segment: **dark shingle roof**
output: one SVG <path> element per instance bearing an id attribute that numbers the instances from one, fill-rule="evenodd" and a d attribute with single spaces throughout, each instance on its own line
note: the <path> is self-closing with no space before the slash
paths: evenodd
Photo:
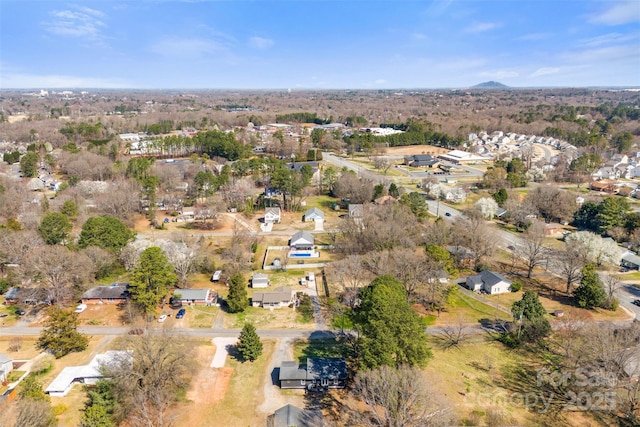
<path id="1" fill-rule="evenodd" d="M 99 286 L 91 288 L 82 295 L 81 299 L 124 299 L 128 298 L 129 294 L 128 290 L 129 283 L 115 283 L 109 286 Z"/>

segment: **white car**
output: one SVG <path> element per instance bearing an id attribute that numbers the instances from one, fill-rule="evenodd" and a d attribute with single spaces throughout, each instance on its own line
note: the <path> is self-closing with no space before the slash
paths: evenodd
<path id="1" fill-rule="evenodd" d="M 157 321 L 160 323 L 164 322 L 167 318 L 167 316 L 168 315 L 164 314 L 160 316 L 159 316 Z"/>
<path id="2" fill-rule="evenodd" d="M 81 313 L 87 309 L 87 305 L 83 303 L 83 304 L 78 305 L 74 311 L 76 312 L 74 313 Z"/>

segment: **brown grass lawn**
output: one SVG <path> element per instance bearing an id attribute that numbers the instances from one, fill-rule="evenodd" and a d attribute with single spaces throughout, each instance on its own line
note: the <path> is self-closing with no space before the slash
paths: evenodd
<path id="1" fill-rule="evenodd" d="M 208 405 L 189 403 L 181 404 L 178 409 L 180 415 L 178 425 L 182 426 L 201 427 L 217 426 L 234 427 L 259 426 L 265 424 L 265 415 L 257 413 L 256 409 L 263 400 L 263 389 L 264 381 L 270 381 L 270 373 L 268 368 L 275 346 L 275 340 L 263 340 L 264 349 L 262 356 L 257 361 L 241 363 L 233 358 L 228 358 L 224 369 L 231 369 L 232 373 L 222 400 Z"/>
<path id="2" fill-rule="evenodd" d="M 582 414 L 564 412 L 559 415 L 539 413 L 535 411 L 528 411 L 516 394 L 522 385 L 514 382 L 513 375 L 516 367 L 528 363 L 525 355 L 508 349 L 500 343 L 488 340 L 483 337 L 473 337 L 461 345 L 446 350 L 433 343 L 433 357 L 429 362 L 426 370 L 430 386 L 444 394 L 444 399 L 452 405 L 454 412 L 460 416 L 460 425 L 487 425 L 487 412 L 498 411 L 502 412 L 502 424 L 493 425 L 559 426 L 594 426 L 598 424 Z M 534 386 L 531 390 L 534 394 L 539 392 Z"/>
<path id="3" fill-rule="evenodd" d="M 315 329 L 315 323 L 303 323 L 299 321 L 297 313 L 291 308 L 284 308 L 271 310 L 258 307 L 249 307 L 244 312 L 235 314 L 226 313 L 224 320 L 225 327 L 230 328 L 241 328 L 246 323 L 252 323 L 258 329 L 274 329 L 281 328 L 304 329 Z"/>
<path id="4" fill-rule="evenodd" d="M 21 337 L 3 336 L 0 335 L 0 353 L 6 354 L 14 360 L 29 360 L 40 354 L 40 350 L 36 348 L 38 337 L 30 336 Z M 16 352 L 12 352 L 8 350 L 14 341 L 20 342 L 20 350 Z"/>

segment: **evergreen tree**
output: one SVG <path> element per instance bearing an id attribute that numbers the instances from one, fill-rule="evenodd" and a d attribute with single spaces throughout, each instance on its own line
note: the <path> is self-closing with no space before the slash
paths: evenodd
<path id="1" fill-rule="evenodd" d="M 178 279 L 166 255 L 162 249 L 156 246 L 152 246 L 143 251 L 140 256 L 137 267 L 132 272 L 130 284 L 130 290 L 134 304 L 143 309 L 147 314 L 152 313 L 155 309 L 167 295 L 171 286 L 175 285 Z"/>
<path id="2" fill-rule="evenodd" d="M 359 362 L 362 368 L 374 369 L 380 366 L 424 365 L 431 355 L 427 342 L 425 327 L 418 314 L 412 310 L 407 301 L 406 292 L 401 282 L 391 276 L 380 276 L 360 292 L 361 303 L 353 313 L 353 320 L 356 330 L 360 333 L 359 346 Z"/>
<path id="3" fill-rule="evenodd" d="M 582 268 L 580 284 L 574 291 L 574 296 L 579 307 L 589 309 L 602 306 L 606 300 L 606 294 L 602 283 L 595 269 L 595 266 L 591 264 L 587 264 Z"/>
<path id="4" fill-rule="evenodd" d="M 43 386 L 36 378 L 35 374 L 31 373 L 20 383 L 19 393 L 18 394 L 20 398 L 28 399 L 36 401 L 50 401 L 50 397 L 44 392 Z"/>
<path id="5" fill-rule="evenodd" d="M 226 300 L 227 308 L 230 313 L 236 313 L 244 311 L 249 305 L 245 280 L 242 274 L 236 272 L 229 280 L 229 292 Z"/>
<path id="6" fill-rule="evenodd" d="M 53 245 L 62 243 L 65 241 L 72 229 L 72 225 L 67 216 L 61 213 L 52 212 L 46 214 L 41 221 L 38 231 L 42 237 L 46 244 Z"/>
<path id="7" fill-rule="evenodd" d="M 392 182 L 389 187 L 388 192 L 389 195 L 397 199 L 398 198 L 400 197 L 400 190 L 396 184 Z"/>
<path id="8" fill-rule="evenodd" d="M 77 331 L 79 324 L 78 313 L 65 310 L 53 305 L 48 311 L 48 318 L 44 324 L 44 328 L 41 333 L 38 342 L 38 348 L 48 351 L 57 358 L 61 358 L 71 352 L 80 352 L 86 349 L 88 345 L 88 338 Z"/>
<path id="9" fill-rule="evenodd" d="M 123 248 L 124 246 L 135 238 L 135 233 L 131 231 L 118 219 L 110 216 L 90 217 L 83 225 L 78 244 L 81 249 L 90 246 L 97 246 L 101 248 L 117 251 Z"/>
<path id="10" fill-rule="evenodd" d="M 244 360 L 254 361 L 262 354 L 263 346 L 257 333 L 254 325 L 249 323 L 245 323 L 239 337 L 237 348 L 238 351 Z"/>

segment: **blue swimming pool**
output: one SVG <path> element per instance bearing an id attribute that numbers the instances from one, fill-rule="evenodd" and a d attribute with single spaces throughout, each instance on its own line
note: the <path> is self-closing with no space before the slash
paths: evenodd
<path id="1" fill-rule="evenodd" d="M 291 252 L 290 257 L 294 258 L 303 257 L 311 257 L 311 254 L 307 253 L 292 253 Z"/>

